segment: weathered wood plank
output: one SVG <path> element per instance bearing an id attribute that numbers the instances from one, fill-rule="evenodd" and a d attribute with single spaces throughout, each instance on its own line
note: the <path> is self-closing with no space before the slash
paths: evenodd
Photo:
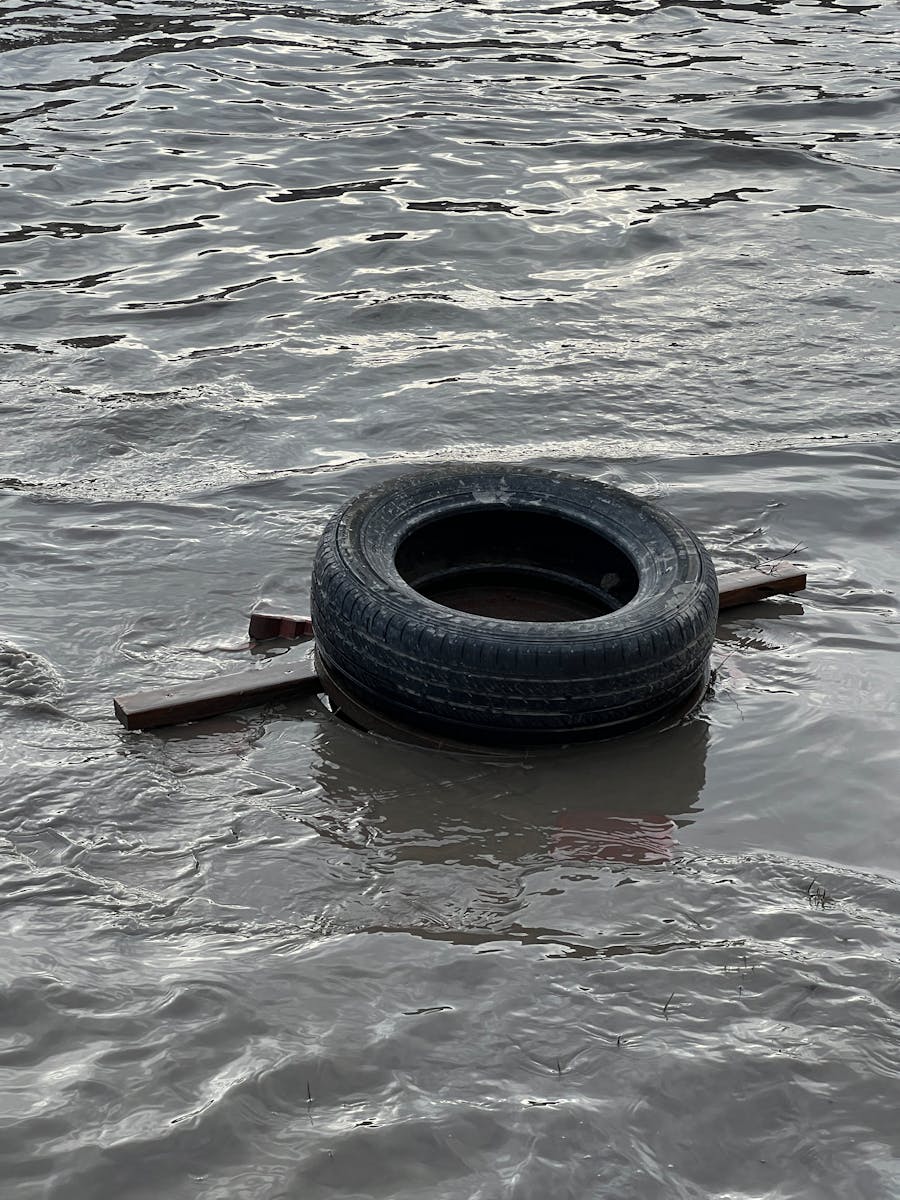
<path id="1" fill-rule="evenodd" d="M 805 589 L 807 581 L 806 572 L 795 564 L 783 564 L 768 568 L 758 568 L 730 571 L 718 575 L 720 609 L 758 601 L 773 595 L 791 593 Z M 290 616 L 262 610 L 251 614 L 249 636 L 260 639 L 278 637 L 288 638 L 313 637 L 313 630 L 310 618 L 303 616 Z"/>
<path id="2" fill-rule="evenodd" d="M 284 663 L 274 663 L 264 667 L 171 686 L 137 692 L 114 698 L 115 717 L 129 730 L 149 729 L 191 721 L 261 704 L 288 700 L 319 689 L 319 681 L 311 654 L 304 654 Z"/>
<path id="3" fill-rule="evenodd" d="M 119 696 L 114 701 L 115 714 L 127 730 L 156 728 L 195 720 L 265 703 L 290 700 L 307 692 L 319 690 L 320 683 L 310 651 L 301 657 L 291 656 L 289 661 L 232 674 Z M 791 593 L 804 589 L 807 581 L 806 572 L 792 563 L 769 569 L 758 569 L 729 572 L 719 576 L 719 608 L 723 609 L 756 602 L 774 595 Z M 260 611 L 251 615 L 249 636 L 256 638 L 279 637 L 292 638 L 313 636 L 309 618 Z"/>
<path id="4" fill-rule="evenodd" d="M 774 595 L 792 593 L 805 589 L 807 582 L 807 573 L 795 564 L 785 564 L 769 569 L 752 569 L 723 573 L 718 576 L 719 590 L 719 610 L 760 601 Z"/>
<path id="5" fill-rule="evenodd" d="M 313 634 L 312 622 L 308 616 L 291 616 L 275 613 L 265 609 L 260 609 L 251 613 L 248 630 L 250 638 L 260 640 L 275 638 L 293 639 L 298 638 L 311 638 Z"/>

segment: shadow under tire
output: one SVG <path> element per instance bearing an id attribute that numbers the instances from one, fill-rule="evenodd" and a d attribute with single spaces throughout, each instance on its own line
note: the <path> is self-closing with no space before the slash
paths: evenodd
<path id="1" fill-rule="evenodd" d="M 474 464 L 435 469 L 390 480 L 352 499 L 331 518 L 322 534 L 314 562 L 311 598 L 317 653 L 327 673 L 360 705 L 411 727 L 470 744 L 529 745 L 611 736 L 674 716 L 706 682 L 718 608 L 717 578 L 707 551 L 689 529 L 666 512 L 618 488 L 587 479 L 530 467 Z"/>

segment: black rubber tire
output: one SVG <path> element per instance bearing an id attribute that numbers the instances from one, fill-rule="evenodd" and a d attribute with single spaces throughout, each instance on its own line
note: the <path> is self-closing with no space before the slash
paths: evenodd
<path id="1" fill-rule="evenodd" d="M 356 701 L 403 723 L 466 742 L 499 745 L 526 745 L 614 735 L 670 717 L 706 682 L 718 608 L 717 580 L 710 556 L 692 532 L 668 513 L 617 488 L 590 480 L 522 466 L 467 465 L 436 469 L 386 482 L 349 501 L 326 525 L 315 556 L 311 597 L 313 625 L 321 664 Z M 553 558 L 547 572 L 622 607 L 584 619 L 525 621 L 473 615 L 430 599 L 410 583 L 409 547 L 431 547 L 444 530 L 455 530 L 459 549 L 467 529 L 505 529 L 503 521 L 516 523 L 516 555 L 541 569 L 540 552 Z M 604 547 L 618 568 L 599 574 L 582 545 Z M 492 561 L 502 562 L 504 546 L 498 545 Z"/>

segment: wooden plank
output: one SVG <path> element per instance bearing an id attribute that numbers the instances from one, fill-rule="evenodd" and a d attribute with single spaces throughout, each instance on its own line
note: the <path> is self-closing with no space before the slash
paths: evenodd
<path id="1" fill-rule="evenodd" d="M 285 701 L 319 689 L 319 680 L 310 652 L 285 663 L 277 662 L 261 668 L 124 695 L 114 698 L 115 717 L 129 730 L 149 729 L 191 721 L 265 703 Z"/>
<path id="2" fill-rule="evenodd" d="M 803 590 L 807 583 L 807 573 L 795 564 L 783 564 L 772 568 L 744 570 L 724 573 L 718 576 L 719 590 L 719 610 L 760 601 L 774 595 L 792 593 Z"/>
<path id="3" fill-rule="evenodd" d="M 312 638 L 313 634 L 312 622 L 308 616 L 291 616 L 275 613 L 265 609 L 260 609 L 251 613 L 249 623 L 249 635 L 251 639 L 262 640 L 273 638 L 298 639 L 296 638 Z"/>
<path id="4" fill-rule="evenodd" d="M 731 571 L 718 575 L 720 609 L 756 602 L 773 595 L 793 593 L 805 589 L 807 582 L 807 573 L 795 564 L 783 564 L 768 568 L 759 568 Z M 312 638 L 313 632 L 311 620 L 307 617 L 289 616 L 263 610 L 251 614 L 249 632 L 251 637 L 260 639 L 276 637 L 291 638 Z"/>
<path id="5" fill-rule="evenodd" d="M 289 661 L 238 673 L 115 697 L 114 708 L 117 718 L 129 730 L 151 729 L 195 720 L 265 703 L 284 701 L 321 689 L 311 651 L 298 658 L 292 655 Z M 763 600 L 773 595 L 797 592 L 806 586 L 807 574 L 793 563 L 768 569 L 734 571 L 719 576 L 719 610 Z M 263 610 L 250 615 L 250 636 L 255 638 L 278 637 L 292 638 L 312 636 L 312 627 L 308 617 L 287 616 Z"/>

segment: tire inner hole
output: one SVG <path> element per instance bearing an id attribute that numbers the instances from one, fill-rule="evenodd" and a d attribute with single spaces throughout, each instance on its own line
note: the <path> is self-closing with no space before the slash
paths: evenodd
<path id="1" fill-rule="evenodd" d="M 637 593 L 638 573 L 630 558 L 609 539 L 572 519 L 529 509 L 484 507 L 430 520 L 418 526 L 399 543 L 394 562 L 402 578 L 417 592 L 444 607 L 489 618 L 527 622 L 568 622 L 603 617 L 627 604 Z"/>

